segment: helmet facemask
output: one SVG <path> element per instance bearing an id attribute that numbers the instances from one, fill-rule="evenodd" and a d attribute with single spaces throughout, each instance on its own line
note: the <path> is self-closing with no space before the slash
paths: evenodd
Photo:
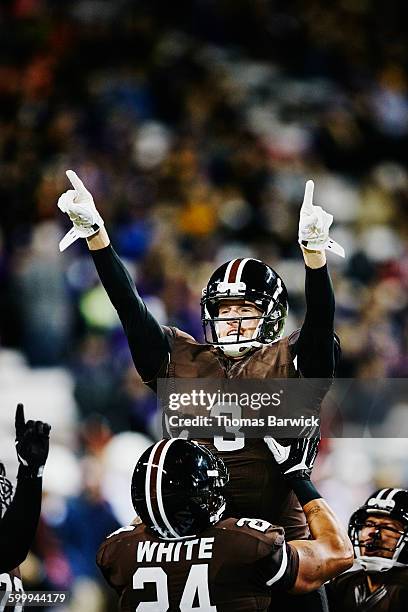
<path id="1" fill-rule="evenodd" d="M 393 499 L 380 499 L 374 496 L 366 504 L 352 515 L 349 525 L 349 536 L 353 545 L 356 560 L 367 571 L 387 571 L 394 567 L 407 567 L 408 561 L 408 517 L 405 511 L 396 505 Z M 368 525 L 371 517 L 396 519 L 402 526 L 401 530 L 396 528 L 375 523 Z M 382 530 L 394 532 L 397 537 L 392 548 L 386 546 L 381 535 Z M 368 539 L 362 539 L 361 530 L 368 527 L 374 529 L 374 535 Z M 362 554 L 362 548 L 365 553 L 371 549 L 377 551 L 383 551 L 388 556 Z"/>
<path id="2" fill-rule="evenodd" d="M 245 282 L 233 283 L 220 282 L 214 288 L 208 287 L 203 290 L 201 303 L 202 311 L 202 319 L 205 341 L 209 344 L 219 347 L 228 357 L 237 357 L 242 356 L 252 349 L 267 344 L 275 342 L 282 337 L 288 310 L 287 301 L 278 299 L 282 290 L 281 278 L 277 277 L 277 288 L 274 295 L 248 288 Z M 256 307 L 259 311 L 259 315 L 225 317 L 219 316 L 219 310 L 222 303 L 229 300 L 242 300 Z M 242 323 L 249 320 L 259 321 L 250 339 L 242 335 Z M 236 321 L 238 325 L 236 330 L 229 332 L 227 336 L 221 336 L 219 332 L 219 322 L 225 323 L 229 321 Z"/>
<path id="3" fill-rule="evenodd" d="M 234 317 L 215 317 L 211 319 L 203 319 L 205 338 L 206 342 L 220 348 L 227 356 L 234 357 L 242 356 L 254 348 L 258 348 L 264 344 L 277 341 L 281 338 L 283 331 L 286 316 L 276 312 L 271 315 L 260 314 L 260 316 Z M 229 321 L 236 321 L 238 325 L 236 330 L 229 332 L 227 336 L 221 336 L 219 330 L 220 322 L 225 323 Z M 245 337 L 242 332 L 242 328 L 246 321 L 259 321 L 253 333 L 251 338 Z"/>

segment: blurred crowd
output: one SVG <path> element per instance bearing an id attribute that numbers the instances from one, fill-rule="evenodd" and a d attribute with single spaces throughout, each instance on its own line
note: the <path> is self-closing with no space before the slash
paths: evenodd
<path id="1" fill-rule="evenodd" d="M 0 13 L 0 379 L 11 386 L 10 375 L 27 394 L 26 405 L 45 370 L 58 377 L 46 402 L 57 424 L 63 406 L 70 405 L 71 432 L 64 419 L 57 435 L 63 464 L 75 463 L 77 488 L 53 494 L 45 505 L 44 531 L 37 553 L 43 564 L 36 574 L 52 584 L 84 577 L 84 590 L 97 588 L 91 552 L 106 531 L 123 521 L 126 513 L 115 507 L 116 490 L 108 505 L 102 491 L 102 458 L 124 436 L 135 436 L 142 447 L 157 435 L 156 401 L 135 372 L 121 326 L 100 285 L 86 246 L 81 240 L 60 255 L 57 244 L 70 225 L 55 203 L 69 186 L 64 170 L 74 168 L 92 193 L 116 248 L 158 321 L 178 327 L 202 339 L 199 305 L 201 290 L 215 266 L 236 256 L 256 256 L 273 266 L 285 280 L 290 298 L 288 333 L 300 325 L 304 314 L 304 265 L 297 242 L 298 215 L 307 178 L 315 180 L 315 203 L 334 215 L 333 237 L 346 248 L 347 259 L 329 258 L 336 296 L 336 329 L 343 343 L 339 377 L 367 379 L 408 376 L 408 70 L 408 47 L 405 30 L 408 5 L 397 0 L 387 2 L 300 0 L 289 3 L 278 0 L 182 0 L 178 2 L 118 0 L 3 0 Z M 340 493 L 345 464 L 338 440 L 327 444 L 320 475 L 344 517 L 356 502 L 351 491 Z M 368 489 L 381 480 L 376 455 L 366 451 L 363 485 Z M 398 444 L 393 446 L 391 476 L 403 486 L 408 480 L 398 457 L 405 455 Z M 395 405 L 392 418 L 405 420 L 406 404 Z M 88 522 L 100 525 L 93 533 L 79 533 Z M 2 389 L 2 402 L 13 397 Z M 388 417 L 380 408 L 377 420 Z"/>

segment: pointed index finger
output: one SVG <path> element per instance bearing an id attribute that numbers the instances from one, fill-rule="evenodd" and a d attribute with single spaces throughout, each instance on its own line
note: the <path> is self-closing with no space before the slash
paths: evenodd
<path id="1" fill-rule="evenodd" d="M 306 183 L 304 197 L 302 205 L 302 210 L 307 213 L 309 213 L 313 212 L 313 200 L 314 184 L 313 180 L 308 180 Z"/>
<path id="2" fill-rule="evenodd" d="M 84 194 L 88 193 L 88 192 L 82 181 L 75 172 L 71 170 L 66 170 L 66 174 L 72 185 L 79 195 L 80 194 Z"/>
<path id="3" fill-rule="evenodd" d="M 22 403 L 19 403 L 17 406 L 15 418 L 15 426 L 17 438 L 24 430 L 25 426 L 25 424 L 24 407 Z"/>

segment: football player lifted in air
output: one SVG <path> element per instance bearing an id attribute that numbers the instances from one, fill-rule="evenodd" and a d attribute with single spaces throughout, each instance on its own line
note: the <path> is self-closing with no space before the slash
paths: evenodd
<path id="1" fill-rule="evenodd" d="M 408 608 L 408 490 L 395 488 L 377 490 L 350 518 L 349 527 L 349 536 L 353 545 L 355 558 L 360 569 L 343 574 L 331 582 L 328 588 L 331 605 L 330 610 L 337 612 L 405 612 Z"/>
<path id="2" fill-rule="evenodd" d="M 17 483 L 14 494 L 12 485 L 6 477 L 4 465 L 0 462 L 0 608 L 5 596 L 4 591 L 19 592 L 23 590 L 18 566 L 25 560 L 30 548 L 36 532 L 41 509 L 42 487 L 42 476 L 49 449 L 49 434 L 51 427 L 46 423 L 30 420 L 25 422 L 23 404 L 18 404 L 15 418 L 16 440 L 16 448 L 19 465 L 17 477 Z"/>
<path id="3" fill-rule="evenodd" d="M 119 594 L 121 611 L 152 610 L 159 612 L 182 610 L 230 612 L 257 612 L 282 609 L 274 606 L 276 594 L 283 590 L 295 594 L 306 593 L 317 588 L 330 578 L 351 567 L 353 560 L 352 547 L 346 533 L 331 510 L 310 481 L 310 473 L 317 450 L 318 439 L 295 440 L 282 462 L 278 442 L 273 454 L 281 461 L 276 466 L 296 494 L 302 506 L 312 534 L 312 540 L 286 541 L 283 528 L 257 518 L 221 518 L 225 508 L 225 488 L 229 476 L 225 464 L 205 447 L 195 442 L 180 439 L 160 440 L 144 452 L 134 470 L 131 491 L 134 507 L 142 522 L 119 530 L 107 538 L 98 551 L 97 562 L 107 581 Z M 299 455 L 307 457 L 307 468 L 297 465 Z"/>
<path id="4" fill-rule="evenodd" d="M 307 181 L 299 222 L 299 240 L 306 266 L 306 316 L 301 329 L 288 337 L 283 336 L 288 307 L 286 288 L 280 276 L 264 262 L 250 258 L 236 259 L 224 264 L 214 272 L 203 292 L 201 307 L 206 344 L 201 344 L 178 328 L 161 326 L 146 308 L 125 268 L 112 247 L 102 219 L 95 206 L 92 196 L 75 172 L 68 170 L 66 174 L 73 187 L 60 196 L 58 207 L 71 218 L 73 226 L 60 243 L 61 252 L 80 237 L 86 239 L 101 281 L 122 322 L 134 363 L 143 381 L 155 390 L 157 378 L 198 378 L 255 379 L 308 377 L 329 379 L 334 375 L 339 348 L 334 332 L 334 295 L 326 264 L 325 249 L 344 256 L 344 250 L 328 236 L 333 217 L 320 207 L 313 205 L 313 181 Z M 308 537 L 308 528 L 303 511 L 294 493 L 280 477 L 279 472 L 271 458 L 270 441 L 262 439 L 240 441 L 236 448 L 209 444 L 209 448 L 222 457 L 229 470 L 230 478 L 227 488 L 228 498 L 233 501 L 233 515 L 238 517 L 257 516 L 284 527 L 289 540 Z"/>

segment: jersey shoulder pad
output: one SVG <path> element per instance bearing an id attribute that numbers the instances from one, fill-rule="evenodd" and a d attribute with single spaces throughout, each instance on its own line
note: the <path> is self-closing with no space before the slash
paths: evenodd
<path id="1" fill-rule="evenodd" d="M 97 564 L 101 566 L 102 561 L 109 556 L 109 550 L 114 548 L 118 545 L 124 540 L 135 535 L 135 533 L 139 526 L 129 525 L 118 529 L 107 536 L 100 546 L 97 553 Z"/>
<path id="2" fill-rule="evenodd" d="M 108 584 L 120 594 L 126 586 L 126 578 L 132 565 L 135 554 L 135 549 L 138 539 L 138 532 L 143 539 L 145 525 L 131 526 L 119 529 L 108 536 L 101 545 L 96 556 L 96 563 Z"/>
<path id="3" fill-rule="evenodd" d="M 174 343 L 175 341 L 182 342 L 182 341 L 191 342 L 198 344 L 196 340 L 190 335 L 175 327 L 166 326 L 162 326 L 163 331 L 168 337 L 171 343 Z"/>
<path id="4" fill-rule="evenodd" d="M 265 520 L 254 518 L 229 518 L 219 523 L 216 528 L 225 530 L 233 536 L 238 547 L 244 545 L 244 541 L 248 549 L 253 549 L 254 559 L 263 557 L 275 550 L 282 548 L 285 542 L 285 533 L 283 527 L 273 525 Z"/>
<path id="5" fill-rule="evenodd" d="M 225 528 L 232 536 L 233 544 L 228 546 L 229 542 L 225 543 L 224 549 L 228 550 L 235 564 L 241 563 L 251 567 L 251 580 L 262 588 L 271 587 L 286 590 L 292 588 L 298 574 L 299 558 L 297 550 L 285 542 L 284 531 L 282 527 L 273 525 L 264 520 L 253 518 L 243 518 L 239 519 L 229 519 L 225 522 Z M 221 522 L 221 528 L 224 526 Z"/>

